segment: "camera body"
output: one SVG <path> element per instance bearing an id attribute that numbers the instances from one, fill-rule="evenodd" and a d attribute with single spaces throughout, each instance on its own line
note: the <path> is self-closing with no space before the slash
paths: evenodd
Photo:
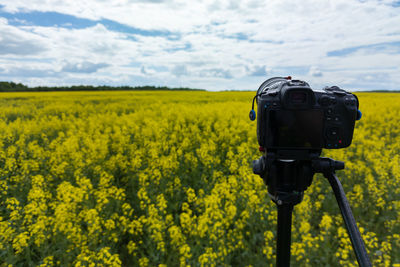
<path id="1" fill-rule="evenodd" d="M 347 147 L 351 144 L 354 130 L 355 122 L 361 115 L 358 109 L 359 105 L 357 97 L 353 94 L 341 89 L 336 86 L 326 87 L 321 90 L 313 90 L 308 83 L 298 80 L 291 80 L 291 78 L 275 77 L 265 81 L 260 87 L 257 92 L 256 98 L 258 106 L 257 115 L 257 132 L 258 142 L 261 147 L 266 149 L 287 150 L 307 150 L 327 148 L 328 149 L 335 149 Z"/>

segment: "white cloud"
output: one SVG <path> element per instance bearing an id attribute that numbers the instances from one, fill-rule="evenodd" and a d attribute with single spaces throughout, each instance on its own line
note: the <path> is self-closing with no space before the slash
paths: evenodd
<path id="1" fill-rule="evenodd" d="M 109 64 L 105 63 L 95 63 L 87 61 L 83 61 L 83 62 L 74 63 L 66 62 L 66 64 L 62 67 L 61 71 L 63 72 L 80 73 L 92 73 L 96 72 L 100 69 L 105 68 L 109 66 Z"/>
<path id="2" fill-rule="evenodd" d="M 248 75 L 253 76 L 262 76 L 266 77 L 270 71 L 271 70 L 264 65 L 256 65 L 254 66 L 248 67 L 246 68 Z"/>
<path id="3" fill-rule="evenodd" d="M 23 30 L 8 25 L 8 21 L 6 19 L 0 18 L 0 55 L 7 55 L 5 56 L 14 55 L 20 56 L 29 55 L 31 56 L 40 54 L 48 49 L 44 38 Z"/>
<path id="4" fill-rule="evenodd" d="M 319 86 L 329 82 L 345 86 L 361 85 L 367 87 L 368 79 L 360 80 L 360 73 L 368 73 L 373 78 L 375 73 L 387 73 L 386 87 L 394 88 L 399 83 L 398 61 L 400 63 L 400 9 L 393 7 L 393 1 L 368 1 L 364 3 L 354 0 L 317 1 L 307 0 L 296 2 L 285 0 L 258 1 L 250 0 L 233 1 L 229 0 L 220 1 L 210 0 L 188 2 L 180 0 L 131 1 L 127 0 L 109 1 L 78 1 L 0 0 L 4 10 L 11 12 L 36 10 L 58 12 L 98 21 L 97 25 L 82 29 L 30 26 L 12 26 L 5 19 L 0 20 L 0 58 L 6 63 L 2 67 L 6 69 L 15 63 L 15 57 L 28 58 L 20 67 L 29 67 L 38 57 L 50 59 L 45 68 L 53 69 L 54 73 L 48 72 L 50 80 L 62 82 L 83 79 L 86 69 L 89 80 L 103 80 L 113 83 L 120 81 L 125 84 L 136 83 L 140 76 L 143 82 L 178 84 L 199 88 L 203 86 L 207 89 L 248 89 L 256 87 L 269 75 L 285 76 L 289 75 L 304 79 Z M 172 38 L 167 34 L 154 36 L 149 32 L 145 35 L 138 33 L 114 32 L 101 23 L 101 19 L 108 19 L 137 29 L 163 31 L 178 37 Z M 339 51 L 364 46 L 345 55 L 327 56 L 334 51 Z M 373 49 L 367 46 L 393 43 Z M 67 71 L 66 79 L 55 74 Z M 107 66 L 106 70 L 97 66 Z"/>
<path id="5" fill-rule="evenodd" d="M 202 69 L 199 73 L 198 75 L 201 77 L 211 77 L 218 78 L 229 79 L 233 78 L 233 75 L 229 69 L 217 68 L 213 68 L 209 69 Z"/>
<path id="6" fill-rule="evenodd" d="M 309 71 L 309 75 L 310 75 L 314 77 L 322 77 L 323 75 L 322 71 L 317 67 L 315 66 L 311 66 L 310 70 Z"/>
<path id="7" fill-rule="evenodd" d="M 172 68 L 171 73 L 174 74 L 174 75 L 179 77 L 180 76 L 187 75 L 188 73 L 188 71 L 185 65 L 177 65 Z"/>

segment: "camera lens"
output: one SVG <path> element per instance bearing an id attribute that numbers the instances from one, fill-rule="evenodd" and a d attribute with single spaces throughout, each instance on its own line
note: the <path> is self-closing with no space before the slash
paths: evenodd
<path id="1" fill-rule="evenodd" d="M 291 103 L 296 104 L 303 104 L 307 102 L 307 94 L 304 92 L 294 91 L 296 92 L 291 92 L 289 98 L 291 102 Z"/>

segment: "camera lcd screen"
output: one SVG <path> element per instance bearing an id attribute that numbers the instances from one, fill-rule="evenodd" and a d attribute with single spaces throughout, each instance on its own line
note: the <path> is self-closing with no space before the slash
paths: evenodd
<path id="1" fill-rule="evenodd" d="M 267 147 L 282 148 L 321 148 L 324 146 L 323 142 L 323 110 L 312 109 L 310 110 L 269 110 L 269 120 L 267 132 Z"/>

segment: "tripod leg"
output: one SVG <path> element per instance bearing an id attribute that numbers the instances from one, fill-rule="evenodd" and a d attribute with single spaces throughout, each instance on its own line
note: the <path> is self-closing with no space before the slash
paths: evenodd
<path id="1" fill-rule="evenodd" d="M 349 204 L 344 192 L 343 188 L 340 182 L 334 173 L 328 174 L 330 175 L 324 174 L 328 179 L 333 190 L 344 220 L 347 229 L 354 249 L 359 266 L 372 266 L 366 251 L 365 245 L 361 236 Z"/>
<path id="2" fill-rule="evenodd" d="M 290 259 L 291 237 L 291 231 L 292 217 L 293 205 L 285 203 L 281 205 L 277 205 L 278 209 L 277 233 L 277 250 L 276 267 L 285 267 L 290 266 Z"/>

